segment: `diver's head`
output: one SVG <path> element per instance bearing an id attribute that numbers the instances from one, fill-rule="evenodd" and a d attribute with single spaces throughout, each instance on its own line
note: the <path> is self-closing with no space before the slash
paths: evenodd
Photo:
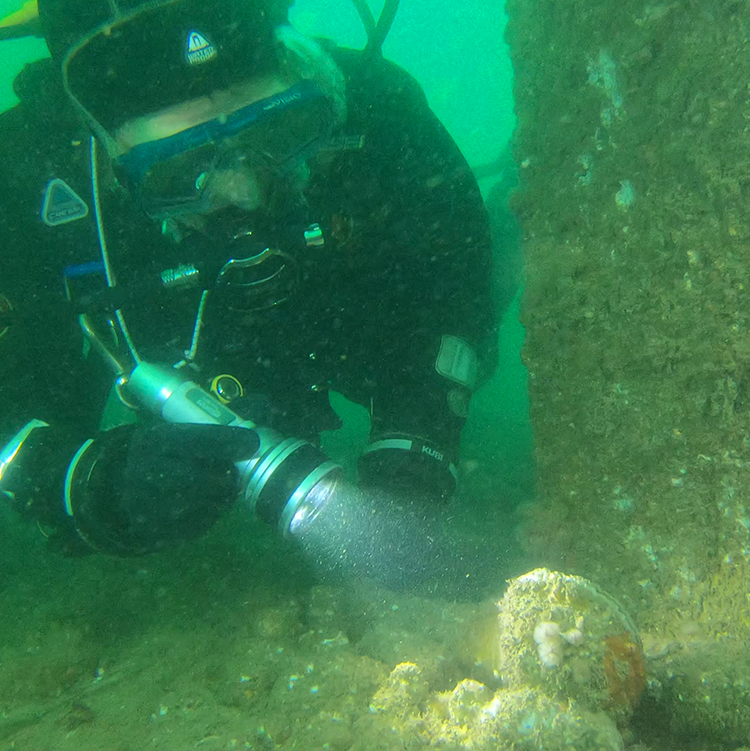
<path id="1" fill-rule="evenodd" d="M 118 176 L 150 215 L 158 219 L 201 216 L 231 205 L 250 212 L 265 205 L 281 185 L 304 189 L 307 159 L 343 119 L 343 82 L 335 66 L 316 44 L 293 31 L 285 22 L 291 0 L 90 0 L 39 0 L 40 15 L 50 52 L 59 65 L 68 94 L 88 125 L 113 159 Z"/>

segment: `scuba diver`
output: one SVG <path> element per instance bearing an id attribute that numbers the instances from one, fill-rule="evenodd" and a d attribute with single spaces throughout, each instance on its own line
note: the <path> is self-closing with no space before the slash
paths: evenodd
<path id="1" fill-rule="evenodd" d="M 13 84 L 20 104 L 0 116 L 3 185 L 0 205 L 0 492 L 16 510 L 36 521 L 51 543 L 69 555 L 94 551 L 123 556 L 150 553 L 200 536 L 239 498 L 285 535 L 311 522 L 340 485 L 340 469 L 318 449 L 318 433 L 341 425 L 328 400 L 331 389 L 368 408 L 373 430 L 358 466 L 358 485 L 424 503 L 439 503 L 455 491 L 460 437 L 472 392 L 493 370 L 496 317 L 491 294 L 491 237 L 486 212 L 473 173 L 412 77 L 379 53 L 399 2 L 388 1 L 378 22 L 362 0 L 354 0 L 368 31 L 369 43 L 361 52 L 304 36 L 287 23 L 290 0 L 37 0 L 0 24 L 0 39 L 34 33 L 45 38 L 51 57 L 26 66 Z"/>

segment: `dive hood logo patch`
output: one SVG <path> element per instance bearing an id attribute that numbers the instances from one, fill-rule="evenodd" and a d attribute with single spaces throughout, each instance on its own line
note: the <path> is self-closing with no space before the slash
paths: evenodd
<path id="1" fill-rule="evenodd" d="M 191 31 L 188 35 L 186 54 L 187 60 L 190 65 L 198 65 L 209 61 L 217 56 L 217 52 L 215 48 L 204 35 L 197 31 Z"/>

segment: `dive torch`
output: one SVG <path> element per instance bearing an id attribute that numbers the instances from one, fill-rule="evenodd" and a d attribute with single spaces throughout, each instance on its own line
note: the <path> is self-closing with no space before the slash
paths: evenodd
<path id="1" fill-rule="evenodd" d="M 211 424 L 245 428 L 254 432 L 258 439 L 258 447 L 251 458 L 235 463 L 240 475 L 240 496 L 257 516 L 274 527 L 284 536 L 294 535 L 313 521 L 334 494 L 343 474 L 340 466 L 331 461 L 316 447 L 304 440 L 284 437 L 274 431 L 242 418 L 194 382 L 183 378 L 175 369 L 140 361 L 131 374 L 126 385 L 127 394 L 153 413 L 172 423 Z"/>

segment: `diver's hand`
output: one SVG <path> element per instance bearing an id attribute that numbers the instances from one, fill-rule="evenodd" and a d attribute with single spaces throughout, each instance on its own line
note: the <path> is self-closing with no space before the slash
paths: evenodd
<path id="1" fill-rule="evenodd" d="M 361 488 L 368 490 L 383 491 L 395 500 L 412 501 L 443 501 L 451 496 L 455 488 L 455 480 L 450 471 L 450 463 L 435 458 L 432 454 L 395 448 L 383 448 L 363 454 L 358 463 L 358 470 Z"/>
<path id="2" fill-rule="evenodd" d="M 124 468 L 120 498 L 120 510 L 125 515 L 130 533 L 145 541 L 152 541 L 156 547 L 196 537 L 204 533 L 234 502 L 239 491 L 236 461 L 251 456 L 257 448 L 257 437 L 246 429 L 212 425 L 160 424 L 149 428 L 139 428 L 133 434 Z"/>
<path id="3" fill-rule="evenodd" d="M 239 491 L 239 476 L 234 462 L 251 457 L 258 448 L 258 438 L 254 431 L 226 426 L 161 423 L 150 427 L 127 426 L 102 434 L 101 440 L 107 440 L 99 470 L 93 472 L 88 490 L 88 516 L 106 529 L 106 537 L 116 543 L 120 553 L 143 553 L 153 551 L 200 536 L 234 503 Z"/>

